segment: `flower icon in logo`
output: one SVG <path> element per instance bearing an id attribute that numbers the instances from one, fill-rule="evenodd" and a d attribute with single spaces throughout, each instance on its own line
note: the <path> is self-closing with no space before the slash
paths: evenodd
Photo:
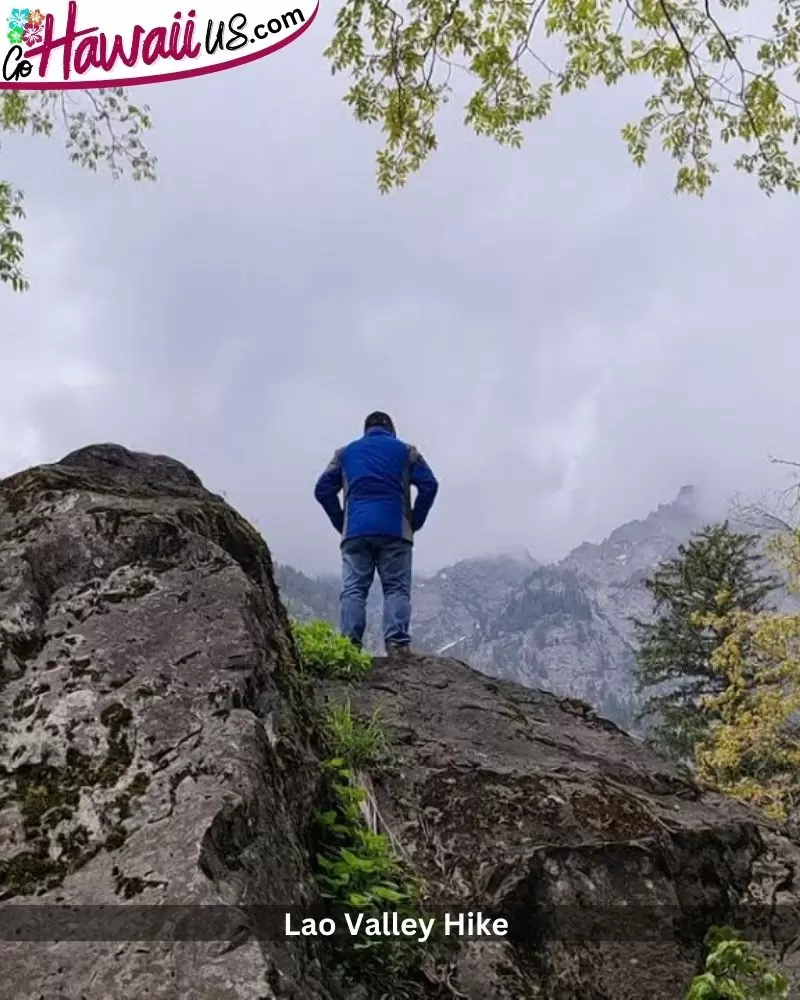
<path id="1" fill-rule="evenodd" d="M 46 19 L 46 14 L 39 9 L 17 8 L 12 8 L 11 13 L 7 20 L 9 30 L 7 36 L 9 42 L 13 45 L 25 44 L 30 47 L 41 43 L 43 35 L 42 27 Z"/>
<path id="2" fill-rule="evenodd" d="M 42 41 L 43 34 L 41 26 L 29 22 L 24 29 L 24 42 L 27 46 L 31 47 L 38 44 Z"/>
<path id="3" fill-rule="evenodd" d="M 8 25 L 10 30 L 9 34 L 15 31 L 23 32 L 29 20 L 30 10 L 26 8 L 13 8 L 8 19 Z"/>

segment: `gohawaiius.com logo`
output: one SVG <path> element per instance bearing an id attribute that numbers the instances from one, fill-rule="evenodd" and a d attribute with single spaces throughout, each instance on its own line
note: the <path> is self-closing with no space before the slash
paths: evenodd
<path id="1" fill-rule="evenodd" d="M 125 86 L 171 80 L 233 68 L 279 50 L 300 36 L 314 21 L 320 0 L 196 0 L 187 10 L 176 10 L 176 0 L 140 0 L 136 4 L 103 0 L 46 0 L 47 8 L 11 8 L 0 28 L 0 89 L 40 90 Z"/>

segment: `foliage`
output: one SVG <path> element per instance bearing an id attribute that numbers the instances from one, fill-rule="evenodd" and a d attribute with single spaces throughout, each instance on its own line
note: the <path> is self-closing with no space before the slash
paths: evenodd
<path id="1" fill-rule="evenodd" d="M 709 627 L 726 630 L 726 637 L 713 656 L 714 666 L 726 683 L 721 691 L 706 698 L 702 712 L 718 720 L 697 748 L 698 774 L 709 785 L 758 805 L 772 818 L 780 820 L 788 817 L 800 804 L 800 743 L 797 738 L 797 720 L 800 709 L 800 614 L 758 613 L 737 612 L 717 621 L 709 617 Z M 800 532 L 794 531 L 773 543 L 789 573 L 789 588 L 800 592 Z"/>
<path id="2" fill-rule="evenodd" d="M 632 620 L 640 642 L 637 658 L 639 692 L 658 689 L 646 699 L 639 716 L 656 719 L 648 738 L 663 751 L 681 760 L 691 757 L 696 744 L 704 735 L 716 715 L 709 704 L 704 712 L 698 711 L 705 696 L 721 694 L 731 681 L 713 658 L 735 628 L 731 615 L 737 612 L 760 612 L 769 593 L 777 584 L 775 577 L 760 574 L 761 557 L 754 552 L 757 537 L 733 532 L 726 523 L 706 527 L 679 548 L 676 558 L 663 562 L 644 583 L 654 601 L 653 621 Z"/>
<path id="3" fill-rule="evenodd" d="M 314 834 L 317 847 L 317 882 L 321 895 L 332 912 L 344 909 L 362 913 L 365 920 L 396 910 L 400 918 L 425 916 L 421 905 L 422 884 L 396 854 L 390 838 L 385 834 L 376 832 L 368 822 L 367 791 L 358 784 L 358 772 L 374 766 L 386 757 L 388 746 L 376 711 L 368 721 L 356 718 L 348 704 L 341 706 L 328 706 L 322 731 L 323 742 L 330 757 L 325 763 L 321 808 L 316 817 Z M 416 987 L 422 963 L 431 950 L 431 941 L 425 949 L 411 939 L 362 935 L 354 940 L 348 935 L 333 941 L 336 956 L 346 980 L 370 986 L 370 995 L 401 998 L 418 994 Z"/>
<path id="4" fill-rule="evenodd" d="M 330 623 L 318 620 L 304 623 L 293 619 L 291 625 L 292 633 L 297 644 L 303 664 L 311 672 L 322 678 L 332 679 L 357 680 L 366 675 L 372 667 L 372 658 L 357 647 L 346 637 L 340 635 Z"/>
<path id="5" fill-rule="evenodd" d="M 142 133 L 151 127 L 148 108 L 133 105 L 122 88 L 112 88 L 93 91 L 47 91 L 25 92 L 14 90 L 0 92 L 0 133 L 52 136 L 63 127 L 66 148 L 70 161 L 91 170 L 107 167 L 116 180 L 128 169 L 135 180 L 155 179 L 155 161 L 143 144 Z M 23 271 L 23 240 L 18 226 L 24 217 L 22 192 L 9 181 L 0 181 L 0 282 L 8 283 L 15 292 L 28 289 L 28 282 Z"/>
<path id="6" fill-rule="evenodd" d="M 522 144 L 524 125 L 548 116 L 557 97 L 585 89 L 596 80 L 611 87 L 626 78 L 645 76 L 653 82 L 640 119 L 623 126 L 621 135 L 636 166 L 644 165 L 654 138 L 678 164 L 675 189 L 703 196 L 719 169 L 711 151 L 721 143 L 736 148 L 735 168 L 754 175 L 763 191 L 800 190 L 800 170 L 789 152 L 800 136 L 797 100 L 786 91 L 800 80 L 800 9 L 793 0 L 773 0 L 771 18 L 747 0 L 407 0 L 402 5 L 380 0 L 346 0 L 337 15 L 335 36 L 326 52 L 333 73 L 346 72 L 351 84 L 345 98 L 358 121 L 380 125 L 385 142 L 377 157 L 380 190 L 405 183 L 437 147 L 436 118 L 454 93 L 454 78 L 460 77 L 474 88 L 465 105 L 465 123 L 477 133 L 516 148 Z"/>
<path id="7" fill-rule="evenodd" d="M 341 706 L 334 705 L 328 706 L 325 724 L 325 741 L 330 751 L 335 757 L 344 759 L 348 767 L 357 771 L 369 769 L 380 761 L 386 750 L 386 739 L 380 723 L 380 714 L 378 709 L 365 724 L 353 715 L 349 703 Z"/>
<path id="8" fill-rule="evenodd" d="M 343 908 L 363 912 L 365 919 L 392 910 L 397 911 L 400 918 L 422 916 L 421 884 L 397 857 L 387 835 L 373 832 L 367 825 L 361 808 L 367 793 L 353 782 L 353 774 L 342 757 L 327 760 L 325 807 L 317 816 L 316 835 L 319 847 L 317 858 L 319 869 L 317 880 L 322 896 L 332 908 Z M 409 939 L 363 936 L 355 942 L 347 936 L 338 946 L 338 958 L 349 981 L 371 984 L 374 995 L 404 996 L 403 982 L 416 978 L 423 956 L 419 944 Z"/>
<path id="9" fill-rule="evenodd" d="M 319 879 L 325 897 L 359 909 L 373 907 L 381 913 L 388 903 L 399 904 L 418 900 L 418 885 L 404 870 L 393 852 L 387 835 L 372 832 L 365 824 L 361 807 L 367 792 L 351 782 L 352 772 L 341 757 L 326 761 L 326 769 L 329 775 L 330 809 L 321 813 L 318 818 L 324 835 L 325 849 L 318 859 L 322 872 Z"/>
<path id="10" fill-rule="evenodd" d="M 15 225 L 24 217 L 22 192 L 14 189 L 8 182 L 0 182 L 0 282 L 9 283 L 14 291 L 24 290 L 28 285 L 21 271 L 21 266 L 23 258 L 22 237 Z"/>
<path id="11" fill-rule="evenodd" d="M 690 985 L 684 1000 L 786 1000 L 789 993 L 789 983 L 785 976 L 772 970 L 764 960 L 753 954 L 751 946 L 740 938 L 737 932 L 727 927 L 720 928 L 714 927 L 708 933 L 706 943 L 709 950 L 704 973 L 696 977 Z"/>

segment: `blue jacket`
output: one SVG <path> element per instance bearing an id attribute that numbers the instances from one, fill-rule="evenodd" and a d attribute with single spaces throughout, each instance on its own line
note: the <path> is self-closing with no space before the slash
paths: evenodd
<path id="1" fill-rule="evenodd" d="M 355 537 L 374 536 L 402 538 L 412 542 L 414 533 L 423 527 L 438 490 L 438 483 L 429 467 L 416 448 L 401 441 L 382 426 L 368 429 L 364 436 L 337 450 L 330 463 L 317 482 L 314 494 L 344 541 Z M 416 487 L 417 495 L 412 509 L 410 486 Z M 343 492 L 344 507 L 339 502 L 339 491 Z"/>

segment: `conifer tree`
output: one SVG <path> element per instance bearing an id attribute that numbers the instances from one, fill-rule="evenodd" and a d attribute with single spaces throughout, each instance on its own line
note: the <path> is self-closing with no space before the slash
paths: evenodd
<path id="1" fill-rule="evenodd" d="M 736 612 L 757 613 L 765 609 L 767 596 L 779 583 L 774 576 L 763 571 L 762 557 L 756 550 L 758 536 L 733 531 L 727 522 L 705 527 L 679 548 L 677 556 L 662 563 L 644 583 L 654 601 L 653 620 L 632 619 L 640 642 L 637 657 L 637 692 L 647 695 L 638 718 L 653 720 L 648 741 L 678 760 L 692 759 L 695 745 L 707 734 L 714 713 L 704 708 L 704 699 L 723 693 L 728 680 L 712 658 L 726 641 Z"/>
<path id="2" fill-rule="evenodd" d="M 725 679 L 724 691 L 708 700 L 704 709 L 717 722 L 695 749 L 698 776 L 706 785 L 759 806 L 771 820 L 800 820 L 800 621 L 800 612 L 729 612 L 724 622 L 727 638 L 714 654 L 714 665 Z M 772 541 L 771 548 L 787 574 L 787 589 L 790 594 L 800 595 L 800 530 L 794 529 Z M 723 624 L 709 616 L 709 625 Z"/>

